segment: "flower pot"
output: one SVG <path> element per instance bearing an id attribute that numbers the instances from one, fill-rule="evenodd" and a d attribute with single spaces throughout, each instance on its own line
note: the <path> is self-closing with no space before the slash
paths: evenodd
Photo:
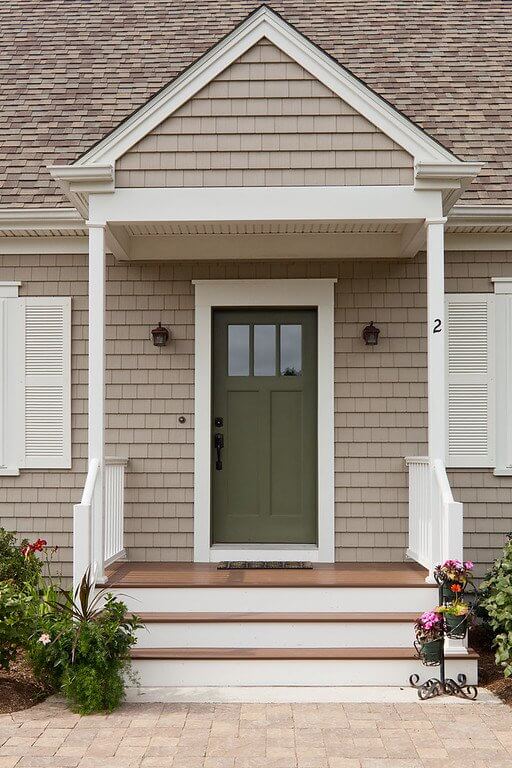
<path id="1" fill-rule="evenodd" d="M 438 638 L 440 639 L 433 640 L 419 644 L 419 654 L 422 661 L 425 665 L 430 666 L 438 665 L 441 660 L 443 652 L 443 638 Z"/>
<path id="2" fill-rule="evenodd" d="M 458 615 L 444 614 L 446 633 L 447 637 L 454 639 L 462 639 L 466 636 L 468 620 L 468 614 L 456 616 Z"/>
<path id="3" fill-rule="evenodd" d="M 459 582 L 445 581 L 442 587 L 442 595 L 445 602 L 453 602 L 457 597 L 461 595 L 464 591 L 465 586 Z M 456 585 L 461 587 L 460 591 L 453 592 L 451 588 L 452 585 Z"/>

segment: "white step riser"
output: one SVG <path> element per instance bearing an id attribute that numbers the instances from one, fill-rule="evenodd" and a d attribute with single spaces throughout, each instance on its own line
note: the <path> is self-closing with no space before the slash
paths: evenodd
<path id="1" fill-rule="evenodd" d="M 273 648 L 307 647 L 311 648 L 330 647 L 411 647 L 414 639 L 414 635 L 412 623 L 384 622 L 367 623 L 311 622 L 288 623 L 280 622 L 227 622 L 225 623 L 151 623 L 138 632 L 138 647 L 151 648 L 161 647 L 188 648 L 214 647 Z"/>
<path id="2" fill-rule="evenodd" d="M 348 661 L 324 660 L 186 660 L 138 660 L 133 662 L 133 669 L 137 673 L 142 686 L 172 687 L 235 686 L 407 686 L 411 674 L 419 674 L 422 682 L 439 674 L 439 668 L 427 668 L 414 660 L 352 660 Z M 475 659 L 447 661 L 447 674 L 456 678 L 457 674 L 464 673 L 470 684 L 476 684 L 477 664 Z"/>
<path id="3" fill-rule="evenodd" d="M 332 588 L 196 588 L 124 588 L 121 596 L 132 612 L 181 612 L 185 611 L 204 612 L 287 612 L 413 612 L 420 613 L 438 604 L 438 592 L 436 588 L 401 588 L 397 587 L 373 588 L 356 587 Z"/>

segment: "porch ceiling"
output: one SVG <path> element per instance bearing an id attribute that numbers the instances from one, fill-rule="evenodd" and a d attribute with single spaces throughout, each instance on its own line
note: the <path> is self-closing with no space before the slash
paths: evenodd
<path id="1" fill-rule="evenodd" d="M 323 221 L 304 220 L 300 221 L 258 221 L 190 222 L 132 223 L 125 225 L 125 231 L 129 236 L 166 235 L 187 235 L 194 236 L 225 235 L 229 236 L 248 235 L 341 234 L 345 233 L 358 234 L 398 234 L 402 232 L 404 224 L 392 222 L 371 222 Z"/>
<path id="2" fill-rule="evenodd" d="M 399 258 L 409 254 L 403 253 L 403 241 L 409 230 L 407 224 L 390 221 L 344 221 L 320 220 L 203 221 L 131 222 L 123 224 L 109 224 L 109 229 L 117 242 L 123 244 L 124 256 L 120 255 L 121 260 L 138 261 L 153 261 L 250 260 L 369 258 Z"/>

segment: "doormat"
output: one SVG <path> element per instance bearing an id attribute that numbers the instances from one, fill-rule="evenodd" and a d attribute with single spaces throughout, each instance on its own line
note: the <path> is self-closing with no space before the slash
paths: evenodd
<path id="1" fill-rule="evenodd" d="M 223 561 L 218 564 L 217 569 L 220 570 L 232 570 L 255 569 L 312 569 L 313 567 L 311 562 L 303 561 Z"/>

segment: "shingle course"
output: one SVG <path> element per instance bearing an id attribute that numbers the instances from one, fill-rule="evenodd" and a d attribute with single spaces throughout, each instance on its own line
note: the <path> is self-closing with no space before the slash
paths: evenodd
<path id="1" fill-rule="evenodd" d="M 56 206 L 64 202 L 46 169 L 47 164 L 73 161 L 242 21 L 260 3 L 255 0 L 198 0 L 193 3 L 182 0 L 54 0 L 50 4 L 32 0 L 4 0 L 0 7 L 0 205 Z M 322 0 L 275 0 L 271 7 L 323 49 L 462 159 L 482 161 L 487 165 L 465 195 L 465 201 L 512 202 L 512 7 L 507 0 Z"/>

